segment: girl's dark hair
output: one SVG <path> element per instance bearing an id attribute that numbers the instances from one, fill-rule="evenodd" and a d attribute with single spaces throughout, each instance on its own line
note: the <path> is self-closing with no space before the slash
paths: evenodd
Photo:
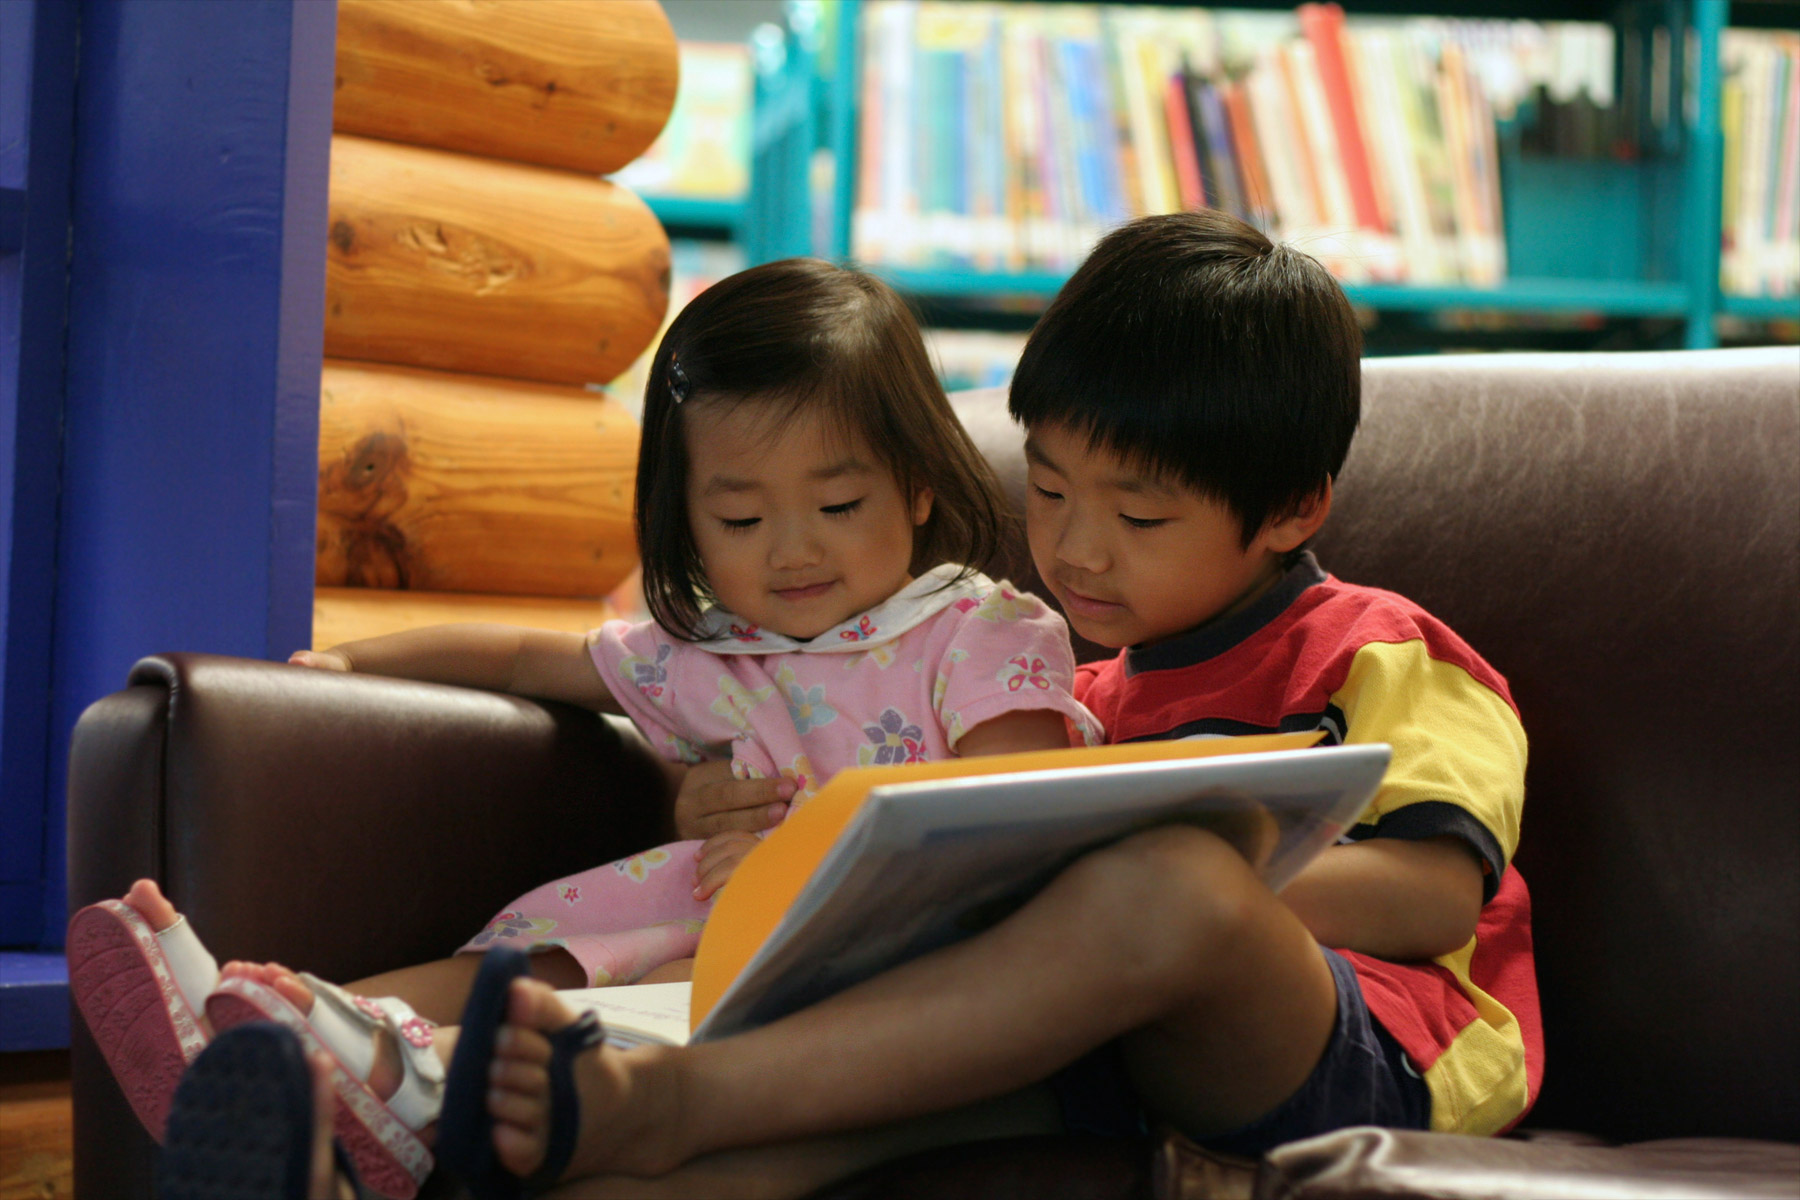
<path id="1" fill-rule="evenodd" d="M 1064 425 L 1124 459 L 1225 504 L 1239 518 L 1246 547 L 1270 518 L 1283 516 L 1338 475 L 1360 418 L 1361 332 L 1342 288 L 1318 261 L 1225 213 L 1203 210 L 1137 219 L 1106 235 L 1060 292 L 1029 337 L 1011 386 L 1009 411 L 1028 428 L 1041 423 Z"/>
<path id="2" fill-rule="evenodd" d="M 863 441 L 909 497 L 928 487 L 935 497 L 929 520 L 915 532 L 911 570 L 914 576 L 948 561 L 973 572 L 986 569 L 998 555 L 1011 517 L 993 473 L 952 412 L 910 310 L 890 288 L 870 275 L 814 259 L 788 259 L 756 267 L 722 280 L 694 299 L 674 321 L 654 356 L 646 386 L 635 496 L 635 518 L 648 612 L 670 634 L 692 640 L 709 588 L 692 536 L 687 502 L 688 460 L 683 414 L 696 404 L 768 406 L 772 428 L 798 412 L 818 413 L 835 433 Z"/>

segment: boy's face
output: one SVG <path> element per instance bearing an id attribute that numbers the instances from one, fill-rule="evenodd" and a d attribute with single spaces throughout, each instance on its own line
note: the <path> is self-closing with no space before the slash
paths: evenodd
<path id="1" fill-rule="evenodd" d="M 1305 516 L 1269 522 L 1247 548 L 1241 542 L 1241 521 L 1225 505 L 1145 472 L 1060 425 L 1037 425 L 1028 430 L 1027 529 L 1034 562 L 1076 631 L 1093 642 L 1116 648 L 1153 642 L 1178 634 L 1249 604 L 1281 576 L 1281 555 L 1299 545 L 1323 519 L 1327 502 Z"/>

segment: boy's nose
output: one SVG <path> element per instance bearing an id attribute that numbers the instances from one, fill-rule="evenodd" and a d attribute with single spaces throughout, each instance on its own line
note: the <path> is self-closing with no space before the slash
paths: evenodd
<path id="1" fill-rule="evenodd" d="M 1099 573 L 1110 567 L 1110 556 L 1103 537 L 1088 522 L 1071 520 L 1062 527 L 1056 541 L 1056 555 L 1062 563 L 1086 572 Z"/>

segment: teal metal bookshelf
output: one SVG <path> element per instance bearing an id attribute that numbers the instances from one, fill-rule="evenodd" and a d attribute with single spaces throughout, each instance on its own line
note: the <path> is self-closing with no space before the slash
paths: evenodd
<path id="1" fill-rule="evenodd" d="M 1357 305 L 1383 313 L 1426 314 L 1454 311 L 1618 318 L 1662 318 L 1679 324 L 1682 344 L 1695 349 L 1717 345 L 1717 315 L 1760 321 L 1800 319 L 1800 298 L 1720 296 L 1721 156 L 1719 41 L 1733 10 L 1727 0 L 1636 0 L 1673 30 L 1675 44 L 1692 46 L 1694 69 L 1677 150 L 1637 162 L 1541 160 L 1524 157 L 1515 144 L 1501 150 L 1510 278 L 1496 287 L 1348 285 L 1346 291 Z M 809 253 L 848 261 L 856 179 L 861 0 L 791 0 L 785 32 L 765 31 L 755 49 L 756 95 L 751 192 L 745 215 L 744 239 L 749 262 Z M 994 306 L 1043 304 L 1066 278 L 1056 273 L 995 274 L 964 269 L 909 269 L 868 264 L 903 292 L 926 304 Z M 1602 19 L 1615 9 L 1598 5 L 1552 12 L 1502 0 L 1447 0 L 1436 10 L 1460 16 Z M 1380 11 L 1418 13 L 1431 7 L 1395 0 Z M 827 150 L 832 173 L 822 184 L 816 154 Z M 1356 16 L 1376 7 L 1351 4 Z M 1760 11 L 1741 0 L 1737 8 Z"/>

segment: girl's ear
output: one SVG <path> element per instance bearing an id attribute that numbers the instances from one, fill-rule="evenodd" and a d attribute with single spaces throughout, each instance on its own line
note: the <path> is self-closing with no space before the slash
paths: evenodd
<path id="1" fill-rule="evenodd" d="M 912 502 L 912 517 L 914 526 L 922 526 L 930 517 L 934 498 L 934 494 L 931 488 L 919 488 L 914 494 Z"/>
<path id="2" fill-rule="evenodd" d="M 1318 490 L 1300 502 L 1286 516 L 1272 520 L 1264 527 L 1262 538 L 1267 549 L 1284 554 L 1299 547 L 1312 537 L 1323 524 L 1329 514 L 1333 497 L 1332 482 L 1328 477 Z"/>

